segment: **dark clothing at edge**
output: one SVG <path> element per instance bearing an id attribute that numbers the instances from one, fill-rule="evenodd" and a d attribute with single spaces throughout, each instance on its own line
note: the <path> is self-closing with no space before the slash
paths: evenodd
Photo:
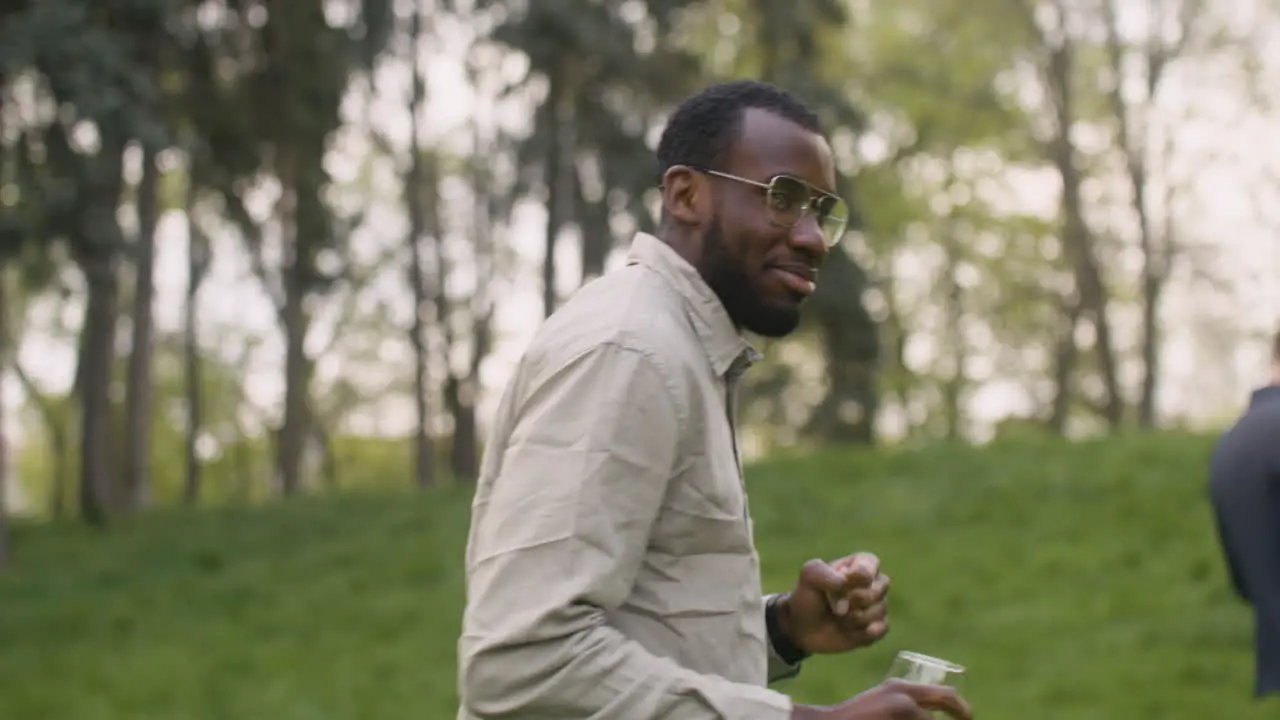
<path id="1" fill-rule="evenodd" d="M 1255 618 L 1255 641 L 1256 663 L 1255 696 L 1260 698 L 1280 691 L 1280 385 L 1258 389 L 1252 395 L 1248 409 L 1218 441 L 1211 460 L 1209 488 L 1223 550 L 1233 586 L 1237 594 L 1253 607 Z"/>

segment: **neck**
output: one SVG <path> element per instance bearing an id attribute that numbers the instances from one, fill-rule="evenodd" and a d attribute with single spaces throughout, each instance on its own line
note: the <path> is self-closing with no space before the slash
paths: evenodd
<path id="1" fill-rule="evenodd" d="M 684 259 L 696 268 L 699 264 L 698 260 L 701 253 L 701 240 L 693 233 L 679 227 L 665 227 L 659 236 L 661 240 L 673 249 Z"/>
<path id="2" fill-rule="evenodd" d="M 1270 381 L 1270 385 L 1274 387 L 1280 387 L 1280 360 L 1273 363 L 1272 368 Z"/>

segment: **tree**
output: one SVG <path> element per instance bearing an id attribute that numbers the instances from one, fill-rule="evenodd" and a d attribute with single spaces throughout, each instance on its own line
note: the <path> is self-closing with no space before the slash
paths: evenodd
<path id="1" fill-rule="evenodd" d="M 405 179 L 405 195 L 409 221 L 407 243 L 410 257 L 409 284 L 413 294 L 413 311 L 409 337 L 414 353 L 414 402 L 416 421 L 414 436 L 414 467 L 417 484 L 424 487 L 435 484 L 437 477 L 436 455 L 430 429 L 431 411 L 430 403 L 431 389 L 429 374 L 430 346 L 428 330 L 433 294 L 429 292 L 424 243 L 429 235 L 437 247 L 443 244 L 436 205 L 438 192 L 437 164 L 421 144 L 422 114 L 425 104 L 426 79 L 422 64 L 422 54 L 425 47 L 426 30 L 423 26 L 421 8 L 416 8 L 411 12 L 407 36 L 410 50 L 409 55 L 412 89 L 409 110 L 410 125 L 409 166 Z M 443 313 L 437 296 L 435 306 L 437 313 Z M 436 295 L 443 296 L 443 289 Z"/>
<path id="2" fill-rule="evenodd" d="M 572 0 L 546 0 L 506 14 L 489 35 L 492 41 L 526 55 L 530 66 L 521 86 L 541 82 L 546 89 L 533 111 L 533 128 L 528 136 L 515 141 L 519 179 L 511 197 L 525 197 L 538 190 L 545 199 L 546 219 L 542 269 L 543 315 L 550 315 L 557 305 L 556 249 L 564 231 L 575 226 L 582 236 L 583 281 L 600 274 L 615 240 L 610 218 L 625 217 L 633 228 L 652 229 L 655 221 L 645 202 L 645 194 L 657 181 L 645 135 L 657 122 L 669 104 L 687 93 L 699 82 L 698 57 L 674 44 L 674 29 L 685 9 L 695 4 L 685 0 L 651 0 L 645 4 L 583 3 Z M 504 3 L 479 0 L 476 11 L 485 12 Z"/>

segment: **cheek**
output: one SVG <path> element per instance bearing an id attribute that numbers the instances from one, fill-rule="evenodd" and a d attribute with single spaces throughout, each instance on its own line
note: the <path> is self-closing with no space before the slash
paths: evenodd
<path id="1" fill-rule="evenodd" d="M 730 248 L 730 253 L 746 274 L 754 279 L 759 279 L 763 272 L 768 244 L 758 236 L 744 233 L 738 236 L 739 240 L 735 245 Z"/>
<path id="2" fill-rule="evenodd" d="M 745 214 L 735 218 L 732 222 L 726 221 L 722 226 L 723 234 L 730 254 L 757 268 L 763 264 L 763 260 L 773 246 L 779 242 L 777 229 L 766 218 Z"/>
<path id="3" fill-rule="evenodd" d="M 776 260 L 778 256 L 778 248 L 783 247 L 787 244 L 788 240 L 785 233 L 780 233 L 777 228 L 770 225 L 763 227 L 755 227 L 743 233 L 740 254 L 744 262 L 751 268 L 752 272 L 758 273 L 772 260 Z"/>

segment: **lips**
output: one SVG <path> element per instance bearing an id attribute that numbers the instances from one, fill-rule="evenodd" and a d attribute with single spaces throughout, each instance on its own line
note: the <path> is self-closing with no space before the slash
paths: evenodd
<path id="1" fill-rule="evenodd" d="M 804 264 L 789 263 L 769 266 L 768 271 L 776 277 L 789 289 L 802 296 L 810 296 L 816 289 L 817 270 Z"/>

